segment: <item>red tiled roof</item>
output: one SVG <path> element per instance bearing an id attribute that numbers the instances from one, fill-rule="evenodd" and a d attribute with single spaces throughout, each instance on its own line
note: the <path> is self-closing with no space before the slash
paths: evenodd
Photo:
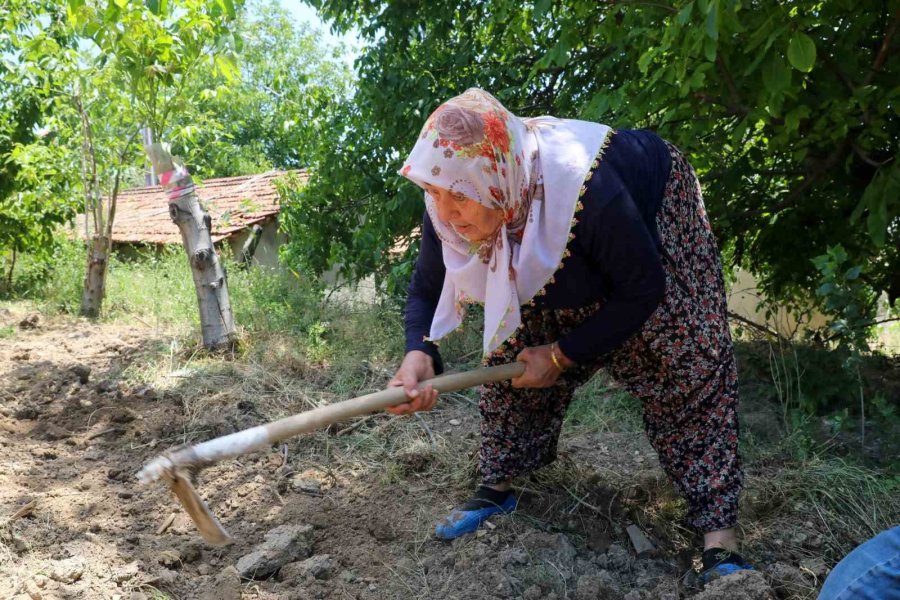
<path id="1" fill-rule="evenodd" d="M 278 194 L 273 181 L 286 173 L 282 171 L 271 171 L 263 174 L 234 177 L 208 179 L 197 185 L 196 189 L 201 202 L 210 215 L 212 224 L 212 239 L 216 242 L 278 213 L 280 209 Z M 180 232 L 169 216 L 167 198 L 159 185 L 122 190 L 118 196 L 112 237 L 114 243 L 182 244 Z M 79 215 L 76 221 L 76 230 L 83 236 L 84 226 L 84 215 Z M 296 170 L 302 182 L 306 180 L 306 173 Z"/>

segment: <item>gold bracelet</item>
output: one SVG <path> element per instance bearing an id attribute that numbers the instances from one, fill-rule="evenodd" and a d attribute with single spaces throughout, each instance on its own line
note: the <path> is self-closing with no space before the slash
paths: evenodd
<path id="1" fill-rule="evenodd" d="M 562 372 L 566 370 L 559 361 L 555 350 L 557 346 L 556 341 L 550 346 L 551 357 L 552 361 L 558 370 Z"/>

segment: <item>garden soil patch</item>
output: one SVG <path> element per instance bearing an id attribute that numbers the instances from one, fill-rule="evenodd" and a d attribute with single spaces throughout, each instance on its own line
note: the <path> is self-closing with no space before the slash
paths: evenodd
<path id="1" fill-rule="evenodd" d="M 428 453 L 412 451 L 396 460 L 409 476 L 340 468 L 339 458 L 299 470 L 281 448 L 211 467 L 202 473 L 197 487 L 236 541 L 223 549 L 205 546 L 163 485 L 140 487 L 133 476 L 142 464 L 166 448 L 257 423 L 251 404 L 226 405 L 200 422 L 214 424 L 201 432 L 178 393 L 129 383 L 123 373 L 158 353 L 159 344 L 148 328 L 93 324 L 71 319 L 28 319 L 7 312 L 8 323 L 28 322 L 0 342 L 0 598 L 31 599 L 307 599 L 480 598 L 674 600 L 697 594 L 690 575 L 692 553 L 671 546 L 648 522 L 637 523 L 655 549 L 635 557 L 625 527 L 639 520 L 627 501 L 655 494 L 666 484 L 647 441 L 637 434 L 569 435 L 561 450 L 562 460 L 592 468 L 575 489 L 543 490 L 520 486 L 521 509 L 516 516 L 497 518 L 477 534 L 448 543 L 433 538 L 434 521 L 465 496 L 465 489 L 428 486 L 414 477 Z M 427 429 L 461 452 L 473 452 L 478 418 L 472 405 L 459 403 L 423 416 Z M 775 598 L 767 579 L 761 575 L 706 590 L 700 598 Z M 30 502 L 33 509 L 6 522 Z"/>

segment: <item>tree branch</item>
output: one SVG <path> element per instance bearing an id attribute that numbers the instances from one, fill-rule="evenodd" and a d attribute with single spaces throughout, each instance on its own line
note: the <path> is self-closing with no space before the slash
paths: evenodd
<path id="1" fill-rule="evenodd" d="M 731 99 L 733 105 L 739 107 L 748 114 L 750 109 L 743 103 L 736 87 L 733 79 L 722 58 L 721 54 L 717 53 L 715 63 L 720 73 L 720 75 L 727 85 Z"/>
<path id="2" fill-rule="evenodd" d="M 91 124 L 81 99 L 80 93 L 76 92 L 72 97 L 79 114 L 82 130 L 82 148 L 83 158 L 90 166 L 90 181 L 82 181 L 86 189 L 86 198 L 89 203 L 94 224 L 94 232 L 99 233 L 103 229 L 102 214 L 99 205 L 99 183 L 97 173 L 96 157 L 93 144 Z M 85 213 L 85 220 L 89 217 Z"/>
<path id="3" fill-rule="evenodd" d="M 111 239 L 114 219 L 116 210 L 117 198 L 119 192 L 120 178 L 122 168 L 126 155 L 138 132 L 136 128 L 128 139 L 119 155 L 116 168 L 116 172 L 114 180 L 114 185 L 109 200 L 109 205 L 105 236 Z"/>
<path id="4" fill-rule="evenodd" d="M 738 322 L 768 336 L 774 337 L 788 343 L 790 341 L 787 339 L 778 332 L 765 325 L 757 323 L 729 310 L 726 315 L 730 319 Z"/>
<path id="5" fill-rule="evenodd" d="M 808 189 L 817 182 L 836 165 L 839 160 L 850 150 L 853 141 L 848 135 L 837 147 L 818 167 L 810 173 L 798 187 L 790 192 L 787 197 L 773 206 L 750 210 L 744 212 L 734 217 L 740 221 L 750 217 L 757 216 L 764 213 L 776 213 L 789 207 Z"/>
<path id="6" fill-rule="evenodd" d="M 874 77 L 881 69 L 886 62 L 890 47 L 891 39 L 900 25 L 900 8 L 898 8 L 893 15 L 893 19 L 884 36 L 881 46 L 872 66 L 863 83 L 863 87 L 869 85 Z"/>

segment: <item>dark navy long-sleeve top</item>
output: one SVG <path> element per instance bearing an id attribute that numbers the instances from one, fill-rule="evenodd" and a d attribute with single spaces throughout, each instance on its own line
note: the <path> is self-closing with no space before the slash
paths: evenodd
<path id="1" fill-rule="evenodd" d="M 533 299 L 536 306 L 547 308 L 579 308 L 601 301 L 603 306 L 580 326 L 558 341 L 561 352 L 577 363 L 589 362 L 617 348 L 638 331 L 660 303 L 665 289 L 665 277 L 660 254 L 656 215 L 661 204 L 671 165 L 671 157 L 665 142 L 654 133 L 643 130 L 617 130 L 587 185 L 587 190 L 581 199 L 583 206 L 567 247 L 570 253 L 545 289 L 545 294 Z M 437 374 L 444 369 L 436 345 L 423 339 L 428 335 L 443 285 L 445 273 L 440 240 L 426 211 L 423 223 L 420 251 L 408 292 L 405 315 L 406 351 L 421 350 L 432 356 Z"/>

